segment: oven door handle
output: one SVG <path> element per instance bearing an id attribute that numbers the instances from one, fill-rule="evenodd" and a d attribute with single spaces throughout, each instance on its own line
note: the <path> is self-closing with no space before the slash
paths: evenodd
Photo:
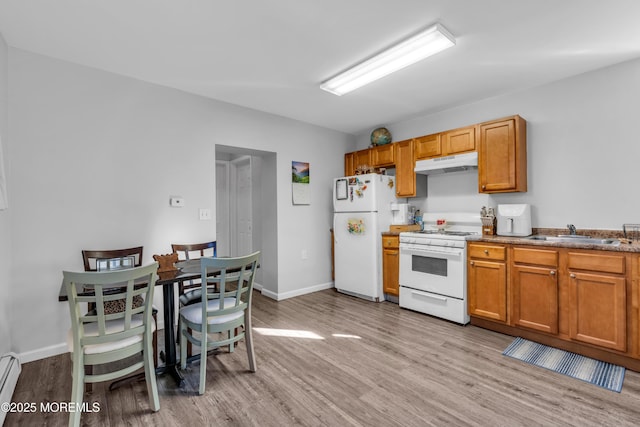
<path id="1" fill-rule="evenodd" d="M 437 247 L 431 246 L 427 248 L 413 246 L 403 246 L 401 243 L 400 248 L 401 252 L 412 254 L 426 255 L 431 254 L 440 255 L 444 255 L 460 257 L 464 253 L 463 249 L 443 250 L 438 250 Z"/>

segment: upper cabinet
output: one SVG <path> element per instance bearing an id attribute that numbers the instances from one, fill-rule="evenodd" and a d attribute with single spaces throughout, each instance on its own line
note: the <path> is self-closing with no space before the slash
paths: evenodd
<path id="1" fill-rule="evenodd" d="M 415 161 L 478 151 L 478 192 L 486 193 L 527 192 L 526 121 L 518 115 L 447 131 L 374 147 L 345 154 L 345 176 L 353 176 L 361 165 L 373 168 L 396 167 L 397 197 L 407 197 L 426 196 L 426 176 L 421 174 L 418 179 L 414 171 Z"/>
<path id="2" fill-rule="evenodd" d="M 395 163 L 395 150 L 393 144 L 387 144 L 383 145 L 376 146 L 370 149 L 372 166 L 375 168 L 380 167 L 393 167 Z"/>
<path id="3" fill-rule="evenodd" d="M 431 135 L 428 135 L 416 138 L 414 140 L 415 159 L 418 160 L 442 156 L 441 134 L 435 134 Z"/>
<path id="4" fill-rule="evenodd" d="M 416 197 L 416 175 L 414 171 L 415 165 L 413 140 L 407 140 L 394 143 L 395 148 L 396 168 L 396 197 Z"/>
<path id="5" fill-rule="evenodd" d="M 362 166 L 370 166 L 372 165 L 371 158 L 371 150 L 367 149 L 365 149 L 354 152 L 354 165 L 355 169 Z"/>
<path id="6" fill-rule="evenodd" d="M 354 154 L 353 152 L 349 152 L 351 153 L 346 153 L 344 157 L 344 176 L 351 176 L 355 175 Z"/>
<path id="7" fill-rule="evenodd" d="M 414 139 L 415 160 L 419 160 L 476 151 L 476 126 L 472 126 L 448 131 L 441 133 L 423 136 Z"/>
<path id="8" fill-rule="evenodd" d="M 478 184 L 480 193 L 522 192 L 527 191 L 527 167 L 526 144 L 526 121 L 517 115 L 507 118 L 479 124 L 478 170 Z"/>
<path id="9" fill-rule="evenodd" d="M 443 155 L 451 155 L 475 151 L 476 149 L 476 126 L 463 128 L 449 131 L 442 134 Z"/>

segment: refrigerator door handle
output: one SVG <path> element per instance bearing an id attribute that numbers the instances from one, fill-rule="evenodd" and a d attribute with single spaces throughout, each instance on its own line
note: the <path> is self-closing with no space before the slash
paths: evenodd
<path id="1" fill-rule="evenodd" d="M 334 213 L 333 220 L 333 234 L 334 244 L 338 243 L 337 242 L 336 233 L 336 217 Z"/>

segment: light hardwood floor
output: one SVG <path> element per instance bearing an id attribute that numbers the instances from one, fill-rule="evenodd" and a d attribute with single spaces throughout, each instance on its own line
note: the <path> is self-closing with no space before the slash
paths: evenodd
<path id="1" fill-rule="evenodd" d="M 465 327 L 399 308 L 396 304 L 387 302 L 376 304 L 328 290 L 277 302 L 254 293 L 253 326 L 277 334 L 269 335 L 254 333 L 258 372 L 249 374 L 244 342 L 233 352 L 209 357 L 206 395 L 197 396 L 198 362 L 191 365 L 186 371 L 187 386 L 179 390 L 171 378 L 158 377 L 161 411 L 150 413 L 144 381 L 109 392 L 106 384 L 94 385 L 94 392 L 85 395 L 85 402 L 99 402 L 101 411 L 83 414 L 83 424 L 99 426 L 144 425 L 174 426 L 472 426 L 640 426 L 640 374 L 627 370 L 622 392 L 616 393 L 502 356 L 502 352 L 514 338 L 471 326 Z M 15 402 L 64 402 L 69 400 L 71 363 L 68 354 L 24 364 L 14 398 Z M 64 426 L 68 420 L 66 413 L 38 413 L 8 414 L 5 426 Z"/>

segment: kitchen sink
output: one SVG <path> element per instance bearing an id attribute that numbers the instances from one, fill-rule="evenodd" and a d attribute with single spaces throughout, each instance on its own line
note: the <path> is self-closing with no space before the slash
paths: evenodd
<path id="1" fill-rule="evenodd" d="M 538 235 L 535 235 L 524 238 L 528 240 L 545 241 L 554 242 L 571 243 L 592 244 L 611 245 L 615 246 L 620 245 L 620 241 L 618 239 L 606 238 L 593 238 L 589 236 L 583 235 L 560 235 L 554 236 Z"/>

